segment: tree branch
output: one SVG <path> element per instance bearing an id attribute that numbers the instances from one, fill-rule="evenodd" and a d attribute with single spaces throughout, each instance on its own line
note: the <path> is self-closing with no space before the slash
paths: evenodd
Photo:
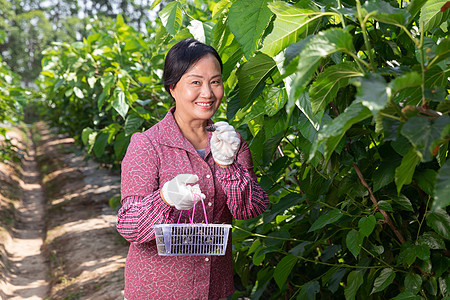
<path id="1" fill-rule="evenodd" d="M 378 206 L 378 202 L 374 195 L 373 195 L 372 191 L 370 187 L 365 180 L 362 173 L 357 164 L 353 163 L 353 166 L 360 180 L 364 187 L 369 191 L 369 195 L 371 200 L 376 207 L 381 213 L 384 217 L 385 219 L 385 223 L 387 223 L 399 240 L 402 244 L 406 241 L 394 224 L 390 217 L 385 210 L 379 208 Z"/>

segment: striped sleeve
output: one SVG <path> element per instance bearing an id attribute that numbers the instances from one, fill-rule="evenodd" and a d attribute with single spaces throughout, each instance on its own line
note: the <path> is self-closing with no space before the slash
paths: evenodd
<path id="1" fill-rule="evenodd" d="M 239 219 L 247 219 L 256 217 L 265 211 L 269 202 L 267 193 L 260 187 L 256 180 L 253 179 L 248 170 L 247 170 L 235 161 L 233 164 L 225 168 L 219 168 L 216 174 L 217 178 L 221 184 L 224 192 L 227 196 L 227 204 L 234 218 Z"/>
<path id="2" fill-rule="evenodd" d="M 122 200 L 123 205 L 118 213 L 117 228 L 118 232 L 128 241 L 132 243 L 139 243 L 148 242 L 154 239 L 154 229 L 151 227 L 155 224 L 164 224 L 172 221 L 173 216 L 170 212 L 174 209 L 163 202 L 159 190 L 145 197 L 139 196 L 130 196 Z"/>

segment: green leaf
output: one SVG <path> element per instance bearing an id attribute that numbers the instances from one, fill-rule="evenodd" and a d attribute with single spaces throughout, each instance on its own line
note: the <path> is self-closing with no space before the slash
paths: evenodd
<path id="1" fill-rule="evenodd" d="M 360 233 L 360 232 L 353 229 L 349 231 L 346 237 L 346 243 L 347 247 L 356 259 L 361 249 L 362 244 L 364 237 L 364 235 Z"/>
<path id="2" fill-rule="evenodd" d="M 240 45 L 237 40 L 233 38 L 230 42 L 226 44 L 226 47 L 224 47 L 223 51 L 219 52 L 220 55 L 223 62 L 223 79 L 224 81 L 228 79 L 231 73 L 236 69 L 236 65 L 241 59 L 243 55 L 242 49 Z"/>
<path id="3" fill-rule="evenodd" d="M 312 225 L 308 232 L 311 232 L 322 228 L 329 224 L 331 224 L 337 221 L 343 216 L 342 212 L 338 209 L 334 209 L 334 210 L 329 211 L 319 217 Z"/>
<path id="4" fill-rule="evenodd" d="M 423 244 L 427 245 L 432 249 L 436 249 L 434 250 L 441 249 L 445 249 L 445 241 L 440 238 L 436 233 L 432 232 L 427 232 L 420 236 L 419 235 L 418 241 L 417 239 L 418 244 Z"/>
<path id="5" fill-rule="evenodd" d="M 390 203 L 386 201 L 382 200 L 378 202 L 378 208 L 379 208 L 386 211 L 391 212 L 393 212 L 393 209 Z"/>
<path id="6" fill-rule="evenodd" d="M 392 205 L 394 209 L 402 210 L 407 211 L 414 212 L 414 210 L 411 202 L 405 195 L 401 194 L 397 196 L 395 195 L 391 195 L 390 197 L 392 200 Z"/>
<path id="7" fill-rule="evenodd" d="M 405 264 L 408 266 L 412 265 L 416 260 L 417 256 L 417 251 L 416 246 L 411 244 L 410 242 L 405 242 L 407 243 L 402 244 L 400 253 L 397 257 L 397 259 L 398 263 L 403 264 L 407 263 Z"/>
<path id="8" fill-rule="evenodd" d="M 347 278 L 347 284 L 344 291 L 345 297 L 346 300 L 354 300 L 359 288 L 363 283 L 364 282 L 363 275 L 362 271 L 353 271 L 351 272 L 350 272 Z"/>
<path id="9" fill-rule="evenodd" d="M 361 7 L 368 12 L 363 14 L 363 18 L 368 13 L 376 12 L 372 17 L 374 19 L 380 22 L 389 24 L 398 25 L 406 25 L 410 16 L 409 12 L 407 10 L 393 7 L 387 2 L 381 1 L 368 1 Z"/>
<path id="10" fill-rule="evenodd" d="M 101 157 L 106 147 L 109 134 L 105 133 L 106 132 L 101 132 L 101 133 L 97 135 L 93 149 L 95 155 L 99 158 Z"/>
<path id="11" fill-rule="evenodd" d="M 382 76 L 378 74 L 371 73 L 363 77 L 356 78 L 351 81 L 357 88 L 356 100 L 354 101 L 360 102 L 365 106 L 370 109 L 374 117 L 386 106 L 388 98 L 387 97 L 387 85 L 385 80 Z"/>
<path id="12" fill-rule="evenodd" d="M 427 224 L 443 237 L 448 240 L 450 240 L 450 217 L 445 210 L 437 208 L 434 211 L 429 213 L 426 218 Z"/>
<path id="13" fill-rule="evenodd" d="M 418 186 L 426 193 L 431 196 L 435 195 L 434 194 L 435 185 L 436 185 L 437 172 L 431 169 L 424 169 L 426 170 L 421 170 L 417 172 L 414 174 L 414 178 Z"/>
<path id="14" fill-rule="evenodd" d="M 406 290 L 416 294 L 420 291 L 422 284 L 422 279 L 420 275 L 413 273 L 408 273 L 405 277 L 404 283 L 405 287 Z"/>
<path id="15" fill-rule="evenodd" d="M 332 153 L 341 140 L 345 133 L 352 125 L 361 121 L 371 116 L 371 113 L 369 109 L 365 107 L 360 103 L 353 102 L 351 105 L 346 108 L 344 112 L 330 122 L 323 126 L 319 131 L 318 138 L 314 143 L 310 155 L 309 160 L 312 160 L 319 146 L 323 143 L 325 143 L 325 149 L 324 156 L 327 163 Z"/>
<path id="16" fill-rule="evenodd" d="M 245 106 L 249 103 L 256 97 L 258 92 L 260 92 L 261 86 L 264 86 L 265 82 L 267 78 L 276 67 L 276 62 L 270 57 L 262 53 L 258 53 L 248 61 L 240 68 L 238 72 L 239 86 L 239 93 L 241 104 L 241 108 Z"/>
<path id="17" fill-rule="evenodd" d="M 445 164 L 439 169 L 436 179 L 436 183 L 434 193 L 434 200 L 431 211 L 434 211 L 440 209 L 445 209 L 450 203 L 450 160 L 447 160 Z"/>
<path id="18" fill-rule="evenodd" d="M 362 217 L 359 221 L 358 223 L 359 231 L 363 236 L 367 237 L 372 233 L 374 229 L 376 224 L 376 220 L 375 216 L 371 215 L 367 216 L 369 217 Z"/>
<path id="19" fill-rule="evenodd" d="M 151 6 L 150 5 L 150 10 L 152 10 L 160 3 L 161 3 L 162 0 L 154 0 Z"/>
<path id="20" fill-rule="evenodd" d="M 159 16 L 161 20 L 163 25 L 167 31 L 167 32 L 173 36 L 178 32 L 181 27 L 182 23 L 182 9 L 181 4 L 177 1 L 171 1 L 173 2 L 169 2 L 159 13 Z"/>
<path id="21" fill-rule="evenodd" d="M 260 253 L 253 255 L 253 264 L 256 266 L 258 266 L 264 261 L 265 257 L 265 253 L 259 254 Z"/>
<path id="22" fill-rule="evenodd" d="M 325 15 L 321 12 L 314 10 L 313 5 L 309 8 L 299 8 L 282 1 L 275 1 L 270 3 L 269 4 L 269 8 L 276 16 L 273 26 L 274 27 L 271 33 L 265 38 L 262 52 L 270 56 L 274 56 L 284 49 L 288 47 L 290 44 L 298 42 L 301 38 L 302 33 L 312 31 L 319 18 Z"/>
<path id="23" fill-rule="evenodd" d="M 416 295 L 413 293 L 409 291 L 406 291 L 399 294 L 395 297 L 394 296 L 393 300 L 420 300 L 421 298 L 420 296 Z"/>
<path id="24" fill-rule="evenodd" d="M 120 88 L 116 88 L 114 92 L 114 95 L 112 103 L 112 106 L 125 120 L 129 107 L 126 101 L 125 93 Z"/>
<path id="25" fill-rule="evenodd" d="M 252 253 L 263 244 L 261 243 L 260 239 L 256 239 L 252 244 L 252 245 L 249 249 L 247 253 L 247 255 L 251 254 Z"/>
<path id="26" fill-rule="evenodd" d="M 333 101 L 339 89 L 340 88 L 347 85 L 350 78 L 363 76 L 363 72 L 362 74 L 353 63 L 346 62 L 337 65 L 333 65 L 325 69 L 325 71 L 320 74 L 312 85 L 309 92 L 313 115 L 320 111 L 325 109 L 327 104 Z"/>
<path id="27" fill-rule="evenodd" d="M 288 277 L 298 260 L 298 258 L 290 254 L 281 259 L 278 263 L 275 269 L 273 277 L 274 277 L 275 281 L 280 289 L 282 289 Z"/>
<path id="28" fill-rule="evenodd" d="M 422 78 L 420 74 L 416 72 L 408 72 L 410 73 L 405 73 L 399 76 L 390 82 L 389 82 L 388 86 L 391 90 L 392 94 L 394 94 L 404 89 L 413 87 L 418 86 L 420 86 L 422 82 Z"/>
<path id="29" fill-rule="evenodd" d="M 400 165 L 401 161 L 400 159 L 392 159 L 394 160 L 389 160 L 383 161 L 380 165 L 375 171 L 373 175 L 373 191 L 375 192 L 394 181 L 395 173 L 395 169 Z"/>
<path id="30" fill-rule="evenodd" d="M 138 114 L 134 113 L 128 115 L 125 121 L 125 125 L 124 127 L 125 131 L 125 135 L 129 135 L 135 132 L 140 128 L 144 121 Z"/>
<path id="31" fill-rule="evenodd" d="M 414 148 L 410 148 L 408 152 L 403 158 L 400 166 L 396 168 L 395 173 L 395 181 L 397 188 L 398 195 L 399 194 L 403 186 L 411 183 L 412 179 L 416 166 L 420 162 L 420 158 L 419 156 Z"/>
<path id="32" fill-rule="evenodd" d="M 228 15 L 228 25 L 231 31 L 235 36 L 237 40 L 241 45 L 244 53 L 247 59 L 251 58 L 257 48 L 259 40 L 267 27 L 272 16 L 272 13 L 267 4 L 270 0 L 238 0 L 231 5 Z"/>
<path id="33" fill-rule="evenodd" d="M 298 98 L 303 92 L 306 86 L 312 78 L 322 58 L 326 57 L 336 52 L 344 52 L 348 53 L 353 52 L 354 49 L 351 34 L 341 29 L 330 29 L 325 31 L 321 31 L 316 35 L 314 35 L 304 47 L 299 56 L 297 71 L 294 78 L 291 91 L 289 96 L 294 99 Z"/>
<path id="34" fill-rule="evenodd" d="M 376 293 L 382 291 L 392 283 L 395 278 L 395 274 L 391 268 L 386 268 L 381 271 L 381 272 L 379 276 L 375 279 L 373 288 L 371 292 L 371 294 Z"/>
<path id="35" fill-rule="evenodd" d="M 429 31 L 439 26 L 443 22 L 448 20 L 450 10 L 447 9 L 445 12 L 441 12 L 440 8 L 446 4 L 447 0 L 428 0 L 423 6 L 419 20 L 419 24 L 423 25 L 424 31 Z"/>
<path id="36" fill-rule="evenodd" d="M 84 145 L 88 145 L 86 144 L 88 143 L 90 134 L 94 132 L 94 130 L 92 128 L 88 127 L 86 128 L 84 128 L 82 132 L 82 141 Z"/>
<path id="37" fill-rule="evenodd" d="M 319 293 L 320 289 L 320 284 L 318 281 L 314 280 L 315 281 L 310 281 L 306 283 L 302 286 L 300 291 L 297 297 L 298 300 L 309 299 L 307 300 L 312 300 L 316 299 L 316 294 Z"/>
<path id="38" fill-rule="evenodd" d="M 412 0 L 408 6 L 407 5 L 407 10 L 409 11 L 411 16 L 410 19 L 411 21 L 421 9 L 423 6 L 428 0 Z"/>
<path id="39" fill-rule="evenodd" d="M 401 132 L 421 154 L 421 159 L 424 161 L 428 161 L 432 159 L 432 146 L 434 145 L 434 141 L 441 138 L 441 134 L 446 128 L 449 123 L 450 125 L 450 117 L 444 115 L 439 118 L 435 121 L 432 121 L 420 116 L 411 118 L 402 126 Z"/>

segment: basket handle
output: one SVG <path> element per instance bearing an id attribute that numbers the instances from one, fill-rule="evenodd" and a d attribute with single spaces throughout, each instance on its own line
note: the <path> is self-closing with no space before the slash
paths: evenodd
<path id="1" fill-rule="evenodd" d="M 205 221 L 208 226 L 208 220 L 206 212 L 206 208 L 203 200 L 201 196 L 197 194 L 194 194 L 194 196 L 197 200 L 198 197 L 199 199 L 202 204 L 205 220 Z M 188 217 L 191 225 L 195 224 L 194 223 L 195 207 L 195 205 L 200 201 L 196 201 L 193 207 L 192 216 L 191 215 L 189 211 L 188 209 Z M 178 225 L 180 221 L 183 211 L 183 209 L 180 213 L 177 223 Z"/>

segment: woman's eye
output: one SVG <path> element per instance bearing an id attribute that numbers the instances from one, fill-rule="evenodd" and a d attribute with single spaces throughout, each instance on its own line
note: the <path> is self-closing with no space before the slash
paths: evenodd
<path id="1" fill-rule="evenodd" d="M 192 84 L 197 85 L 201 84 L 200 83 L 199 81 L 193 81 Z"/>
<path id="2" fill-rule="evenodd" d="M 219 84 L 222 82 L 219 80 L 216 80 L 212 81 L 212 84 Z"/>

